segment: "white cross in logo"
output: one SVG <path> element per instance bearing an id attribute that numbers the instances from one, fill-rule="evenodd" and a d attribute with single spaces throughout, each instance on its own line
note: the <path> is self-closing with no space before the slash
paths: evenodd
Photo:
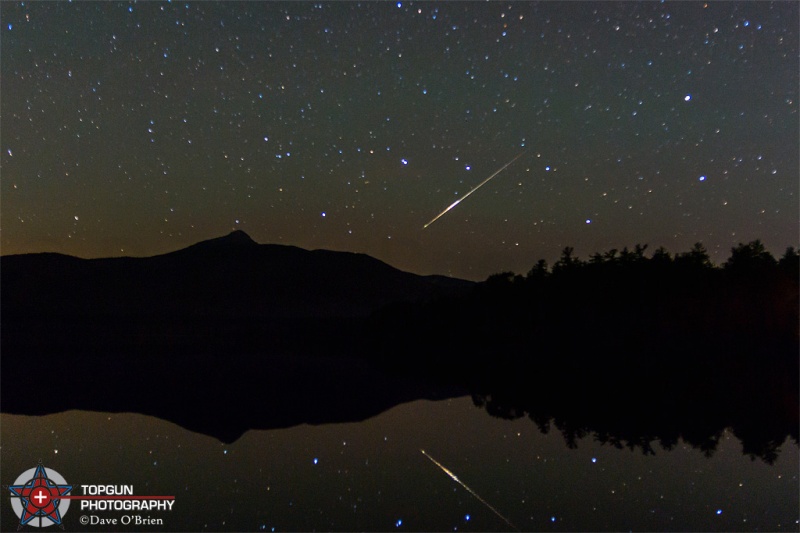
<path id="1" fill-rule="evenodd" d="M 43 501 L 49 499 L 49 495 L 45 495 L 45 491 L 41 491 L 37 494 L 32 497 L 37 500 L 39 504 L 40 505 L 41 505 Z"/>

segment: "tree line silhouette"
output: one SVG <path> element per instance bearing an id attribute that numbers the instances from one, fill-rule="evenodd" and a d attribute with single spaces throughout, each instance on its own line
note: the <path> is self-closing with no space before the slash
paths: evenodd
<path id="1" fill-rule="evenodd" d="M 800 258 L 793 246 L 777 261 L 758 240 L 733 248 L 731 256 L 720 268 L 713 265 L 705 248 L 698 242 L 690 251 L 672 256 L 661 247 L 650 257 L 645 256 L 646 245 L 594 254 L 588 261 L 581 261 L 568 246 L 550 270 L 542 259 L 524 276 L 510 272 L 497 273 L 465 293 L 420 303 L 405 303 L 387 307 L 372 316 L 366 334 L 383 349 L 424 354 L 426 361 L 466 360 L 462 355 L 486 350 L 518 356 L 519 348 L 541 360 L 541 350 L 532 355 L 529 348 L 542 346 L 563 351 L 576 347 L 605 347 L 614 349 L 606 356 L 622 355 L 628 347 L 640 352 L 641 342 L 693 351 L 707 343 L 734 349 L 743 347 L 738 341 L 751 338 L 760 342 L 798 344 L 798 278 Z M 746 340 L 748 349 L 763 346 Z M 586 355 L 571 353 L 575 357 L 586 360 Z M 576 330 L 592 335 L 575 336 Z"/>
<path id="2" fill-rule="evenodd" d="M 540 259 L 525 276 L 508 272 L 493 275 L 466 294 L 415 305 L 396 306 L 375 315 L 368 329 L 370 351 L 379 355 L 397 371 L 418 372 L 423 368 L 443 381 L 468 385 L 477 403 L 498 417 L 528 416 L 543 428 L 552 420 L 570 442 L 588 433 L 603 441 L 637 447 L 648 453 L 653 439 L 671 448 L 680 436 L 711 454 L 723 429 L 730 426 L 742 440 L 745 453 L 771 462 L 787 435 L 798 440 L 798 279 L 800 263 L 797 251 L 791 246 L 779 260 L 770 254 L 759 239 L 733 248 L 729 260 L 715 267 L 703 245 L 697 242 L 688 252 L 672 255 L 661 247 L 648 256 L 646 244 L 595 254 L 581 261 L 568 246 L 551 269 Z"/>
<path id="3" fill-rule="evenodd" d="M 621 250 L 613 249 L 606 252 L 593 254 L 588 261 L 582 261 L 574 255 L 574 248 L 568 247 L 564 248 L 558 261 L 549 270 L 546 260 L 540 259 L 531 269 L 524 278 L 511 272 L 498 273 L 489 277 L 487 283 L 494 283 L 505 281 L 534 283 L 552 276 L 575 276 L 578 272 L 606 275 L 623 272 L 627 274 L 671 275 L 685 277 L 697 277 L 701 272 L 720 270 L 712 262 L 707 250 L 699 241 L 688 252 L 672 255 L 663 247 L 658 247 L 649 259 L 645 254 L 648 245 L 636 244 L 632 251 L 625 247 Z M 759 239 L 746 243 L 742 243 L 731 249 L 731 257 L 722 264 L 722 270 L 740 277 L 750 277 L 767 275 L 777 273 L 789 276 L 796 276 L 800 262 L 800 256 L 794 247 L 788 247 L 780 260 L 776 260 Z"/>

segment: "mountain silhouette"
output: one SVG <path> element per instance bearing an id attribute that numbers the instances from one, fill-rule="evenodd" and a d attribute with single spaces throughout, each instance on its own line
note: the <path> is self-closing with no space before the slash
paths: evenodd
<path id="1" fill-rule="evenodd" d="M 249 428 L 275 428 L 307 423 L 361 421 L 403 402 L 454 396 L 454 389 L 390 375 L 376 363 L 353 355 L 367 316 L 392 303 L 421 304 L 430 299 L 471 289 L 473 282 L 434 276 L 426 277 L 404 272 L 363 254 L 318 250 L 310 251 L 290 246 L 257 244 L 245 232 L 238 231 L 163 255 L 141 258 L 82 259 L 54 253 L 3 256 L 0 260 L 0 280 L 2 284 L 2 412 L 38 415 L 73 409 L 140 412 L 176 422 L 187 428 L 231 442 Z M 32 361 L 70 391 L 67 395 L 29 395 L 42 375 L 28 364 Z"/>
<path id="2" fill-rule="evenodd" d="M 244 231 L 235 231 L 226 236 L 201 242 L 178 251 L 148 258 L 81 259 L 57 254 L 29 254 L 2 257 L 3 313 L 14 318 L 51 319 L 97 318 L 105 321 L 111 318 L 172 320 L 177 317 L 238 318 L 245 320 L 282 317 L 351 317 L 366 316 L 389 303 L 420 301 L 445 291 L 469 287 L 471 282 L 420 276 L 401 271 L 364 254 L 320 250 L 310 251 L 290 246 L 256 244 Z"/>

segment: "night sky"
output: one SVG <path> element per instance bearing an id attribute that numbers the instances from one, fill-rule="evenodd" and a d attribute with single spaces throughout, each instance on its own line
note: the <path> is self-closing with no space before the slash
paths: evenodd
<path id="1" fill-rule="evenodd" d="M 505 269 L 525 273 L 540 257 L 552 262 L 567 245 L 581 255 L 643 243 L 681 253 L 700 240 L 720 264 L 737 243 L 760 238 L 776 256 L 798 241 L 798 83 L 798 2 L 535 3 L 289 2 L 1 3 L 0 51 L 2 166 L 0 223 L 2 254 L 53 251 L 84 257 L 157 255 L 242 228 L 256 241 L 368 253 L 406 271 L 480 279 Z M 425 230 L 423 224 L 522 152 L 521 158 Z"/>

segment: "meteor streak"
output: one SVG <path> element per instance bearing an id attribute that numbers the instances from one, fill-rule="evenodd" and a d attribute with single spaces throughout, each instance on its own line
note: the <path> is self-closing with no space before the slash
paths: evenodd
<path id="1" fill-rule="evenodd" d="M 455 207 L 461 202 L 504 170 L 522 156 L 530 150 L 530 147 L 519 154 L 476 186 L 463 196 L 454 202 L 435 217 L 422 227 L 425 229 L 449 211 Z"/>
<path id="2" fill-rule="evenodd" d="M 469 492 L 474 497 L 488 508 L 514 530 L 519 531 L 517 527 L 501 514 L 492 506 L 481 497 L 474 491 L 461 481 L 457 476 L 422 449 L 420 449 L 421 453 L 431 461 L 456 482 Z"/>

